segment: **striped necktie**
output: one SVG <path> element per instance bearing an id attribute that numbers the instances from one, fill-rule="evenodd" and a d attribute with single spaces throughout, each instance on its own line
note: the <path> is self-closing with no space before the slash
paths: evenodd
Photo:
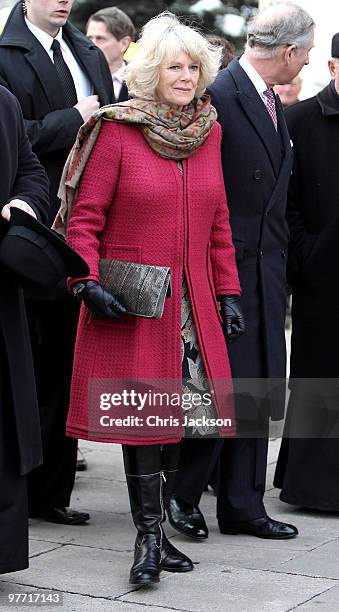
<path id="1" fill-rule="evenodd" d="M 263 93 L 267 101 L 266 106 L 268 112 L 271 118 L 275 128 L 277 131 L 277 118 L 276 109 L 275 98 L 273 90 L 271 88 L 266 90 Z"/>
<path id="2" fill-rule="evenodd" d="M 72 75 L 63 57 L 59 41 L 54 38 L 51 48 L 53 55 L 54 65 L 61 84 L 62 90 L 64 94 L 65 100 L 67 107 L 71 107 L 78 103 L 77 95 Z"/>

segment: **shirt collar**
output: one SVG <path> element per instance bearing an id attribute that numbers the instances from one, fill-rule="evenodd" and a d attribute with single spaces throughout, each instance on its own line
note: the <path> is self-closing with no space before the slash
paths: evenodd
<path id="1" fill-rule="evenodd" d="M 32 23 L 25 16 L 25 21 L 27 26 L 32 33 L 38 40 L 45 50 L 49 53 L 54 39 L 58 40 L 62 47 L 62 28 L 60 28 L 58 34 L 54 38 L 36 26 Z"/>
<path id="2" fill-rule="evenodd" d="M 250 63 L 245 54 L 240 57 L 239 63 L 253 84 L 259 95 L 263 98 L 264 91 L 267 91 L 268 88 L 267 85 L 260 75 Z"/>
<path id="3" fill-rule="evenodd" d="M 126 72 L 126 68 L 127 64 L 125 63 L 112 75 L 113 79 L 118 81 L 122 84 L 124 80 Z"/>

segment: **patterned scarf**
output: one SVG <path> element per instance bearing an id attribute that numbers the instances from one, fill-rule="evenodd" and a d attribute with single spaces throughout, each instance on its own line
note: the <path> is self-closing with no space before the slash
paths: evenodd
<path id="1" fill-rule="evenodd" d="M 147 142 L 155 152 L 163 158 L 178 160 L 187 158 L 195 152 L 206 140 L 217 117 L 216 111 L 210 102 L 210 97 L 205 94 L 199 99 L 195 99 L 181 110 L 177 110 L 163 103 L 141 99 L 132 99 L 125 102 L 104 106 L 91 116 L 89 120 L 80 128 L 76 141 L 67 159 L 63 172 L 58 194 L 61 204 L 52 228 L 64 236 L 81 177 L 100 130 L 103 120 L 127 123 L 133 123 L 140 127 L 142 133 Z"/>

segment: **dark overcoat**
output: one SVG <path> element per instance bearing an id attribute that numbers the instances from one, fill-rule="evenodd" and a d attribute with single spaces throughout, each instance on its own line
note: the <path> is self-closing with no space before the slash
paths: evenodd
<path id="1" fill-rule="evenodd" d="M 0 38 L 0 83 L 9 89 L 19 100 L 24 116 L 27 132 L 34 151 L 45 168 L 50 181 L 50 197 L 51 205 L 49 217 L 50 224 L 52 223 L 59 206 L 57 192 L 63 167 L 67 156 L 76 139 L 78 130 L 84 121 L 75 107 L 66 108 L 56 71 L 53 63 L 39 42 L 25 24 L 21 1 L 14 6 Z M 101 106 L 115 102 L 112 80 L 108 65 L 101 50 L 97 47 L 78 30 L 67 22 L 63 28 L 63 35 L 77 60 L 93 87 L 93 93 L 98 95 Z"/>
<path id="2" fill-rule="evenodd" d="M 339 492 L 338 487 L 339 473 L 338 450 L 339 422 L 338 418 L 339 394 L 337 381 L 339 369 L 339 291 L 336 283 L 339 266 L 339 222 L 337 161 L 339 148 L 339 97 L 332 82 L 316 96 L 297 104 L 286 110 L 286 117 L 294 147 L 295 162 L 290 184 L 288 202 L 288 218 L 291 234 L 288 262 L 288 277 L 292 290 L 291 398 L 288 405 L 286 426 L 278 461 L 274 484 L 282 489 L 281 499 L 287 503 L 325 510 L 339 511 Z M 301 423 L 302 436 L 298 439 L 292 423 Z"/>
<path id="3" fill-rule="evenodd" d="M 35 388 L 31 351 L 22 290 L 18 288 L 17 279 L 0 264 L 1 291 L 0 296 L 0 322 L 7 358 L 20 459 L 20 473 L 25 474 L 42 461 L 39 419 Z M 19 104 L 13 95 L 0 86 L 0 165 L 1 169 L 0 182 L 0 209 L 11 199 L 19 198 L 27 202 L 35 211 L 43 222 L 47 217 L 46 211 L 48 204 L 48 182 L 44 171 L 31 149 L 26 133 Z M 5 223 L 1 218 L 0 223 L 0 238 L 6 232 Z M 0 406 L 0 409 L 9 409 L 8 406 Z"/>
<path id="4" fill-rule="evenodd" d="M 286 263 L 288 232 L 285 216 L 288 184 L 292 163 L 290 140 L 279 98 L 276 99 L 278 127 L 277 133 L 264 104 L 254 86 L 240 65 L 239 60 L 235 58 L 225 70 L 220 71 L 214 83 L 209 90 L 223 131 L 222 150 L 223 171 L 230 213 L 230 219 L 242 292 L 241 303 L 246 322 L 246 333 L 228 348 L 233 376 L 237 378 L 266 378 L 281 379 L 285 378 L 285 348 L 284 327 L 286 300 Z M 270 410 L 272 418 L 279 419 L 283 416 L 283 401 L 271 402 Z"/>
<path id="5" fill-rule="evenodd" d="M 336 164 L 339 148 L 339 97 L 332 85 L 328 85 L 316 96 L 295 105 L 286 111 L 286 118 L 294 146 L 295 162 L 289 190 L 288 220 L 291 234 L 288 263 L 288 275 L 293 294 L 293 322 L 291 368 L 291 377 L 302 378 L 337 378 L 339 370 L 339 290 L 335 281 L 339 267 L 339 244 L 338 170 Z"/>

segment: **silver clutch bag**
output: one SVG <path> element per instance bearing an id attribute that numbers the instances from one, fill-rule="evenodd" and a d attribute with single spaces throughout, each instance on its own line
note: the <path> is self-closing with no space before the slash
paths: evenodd
<path id="1" fill-rule="evenodd" d="M 170 268 L 110 259 L 100 259 L 99 266 L 99 270 L 101 283 L 105 290 L 115 295 L 124 305 L 128 313 L 143 317 L 160 319 L 163 314 L 165 299 L 170 290 Z"/>

